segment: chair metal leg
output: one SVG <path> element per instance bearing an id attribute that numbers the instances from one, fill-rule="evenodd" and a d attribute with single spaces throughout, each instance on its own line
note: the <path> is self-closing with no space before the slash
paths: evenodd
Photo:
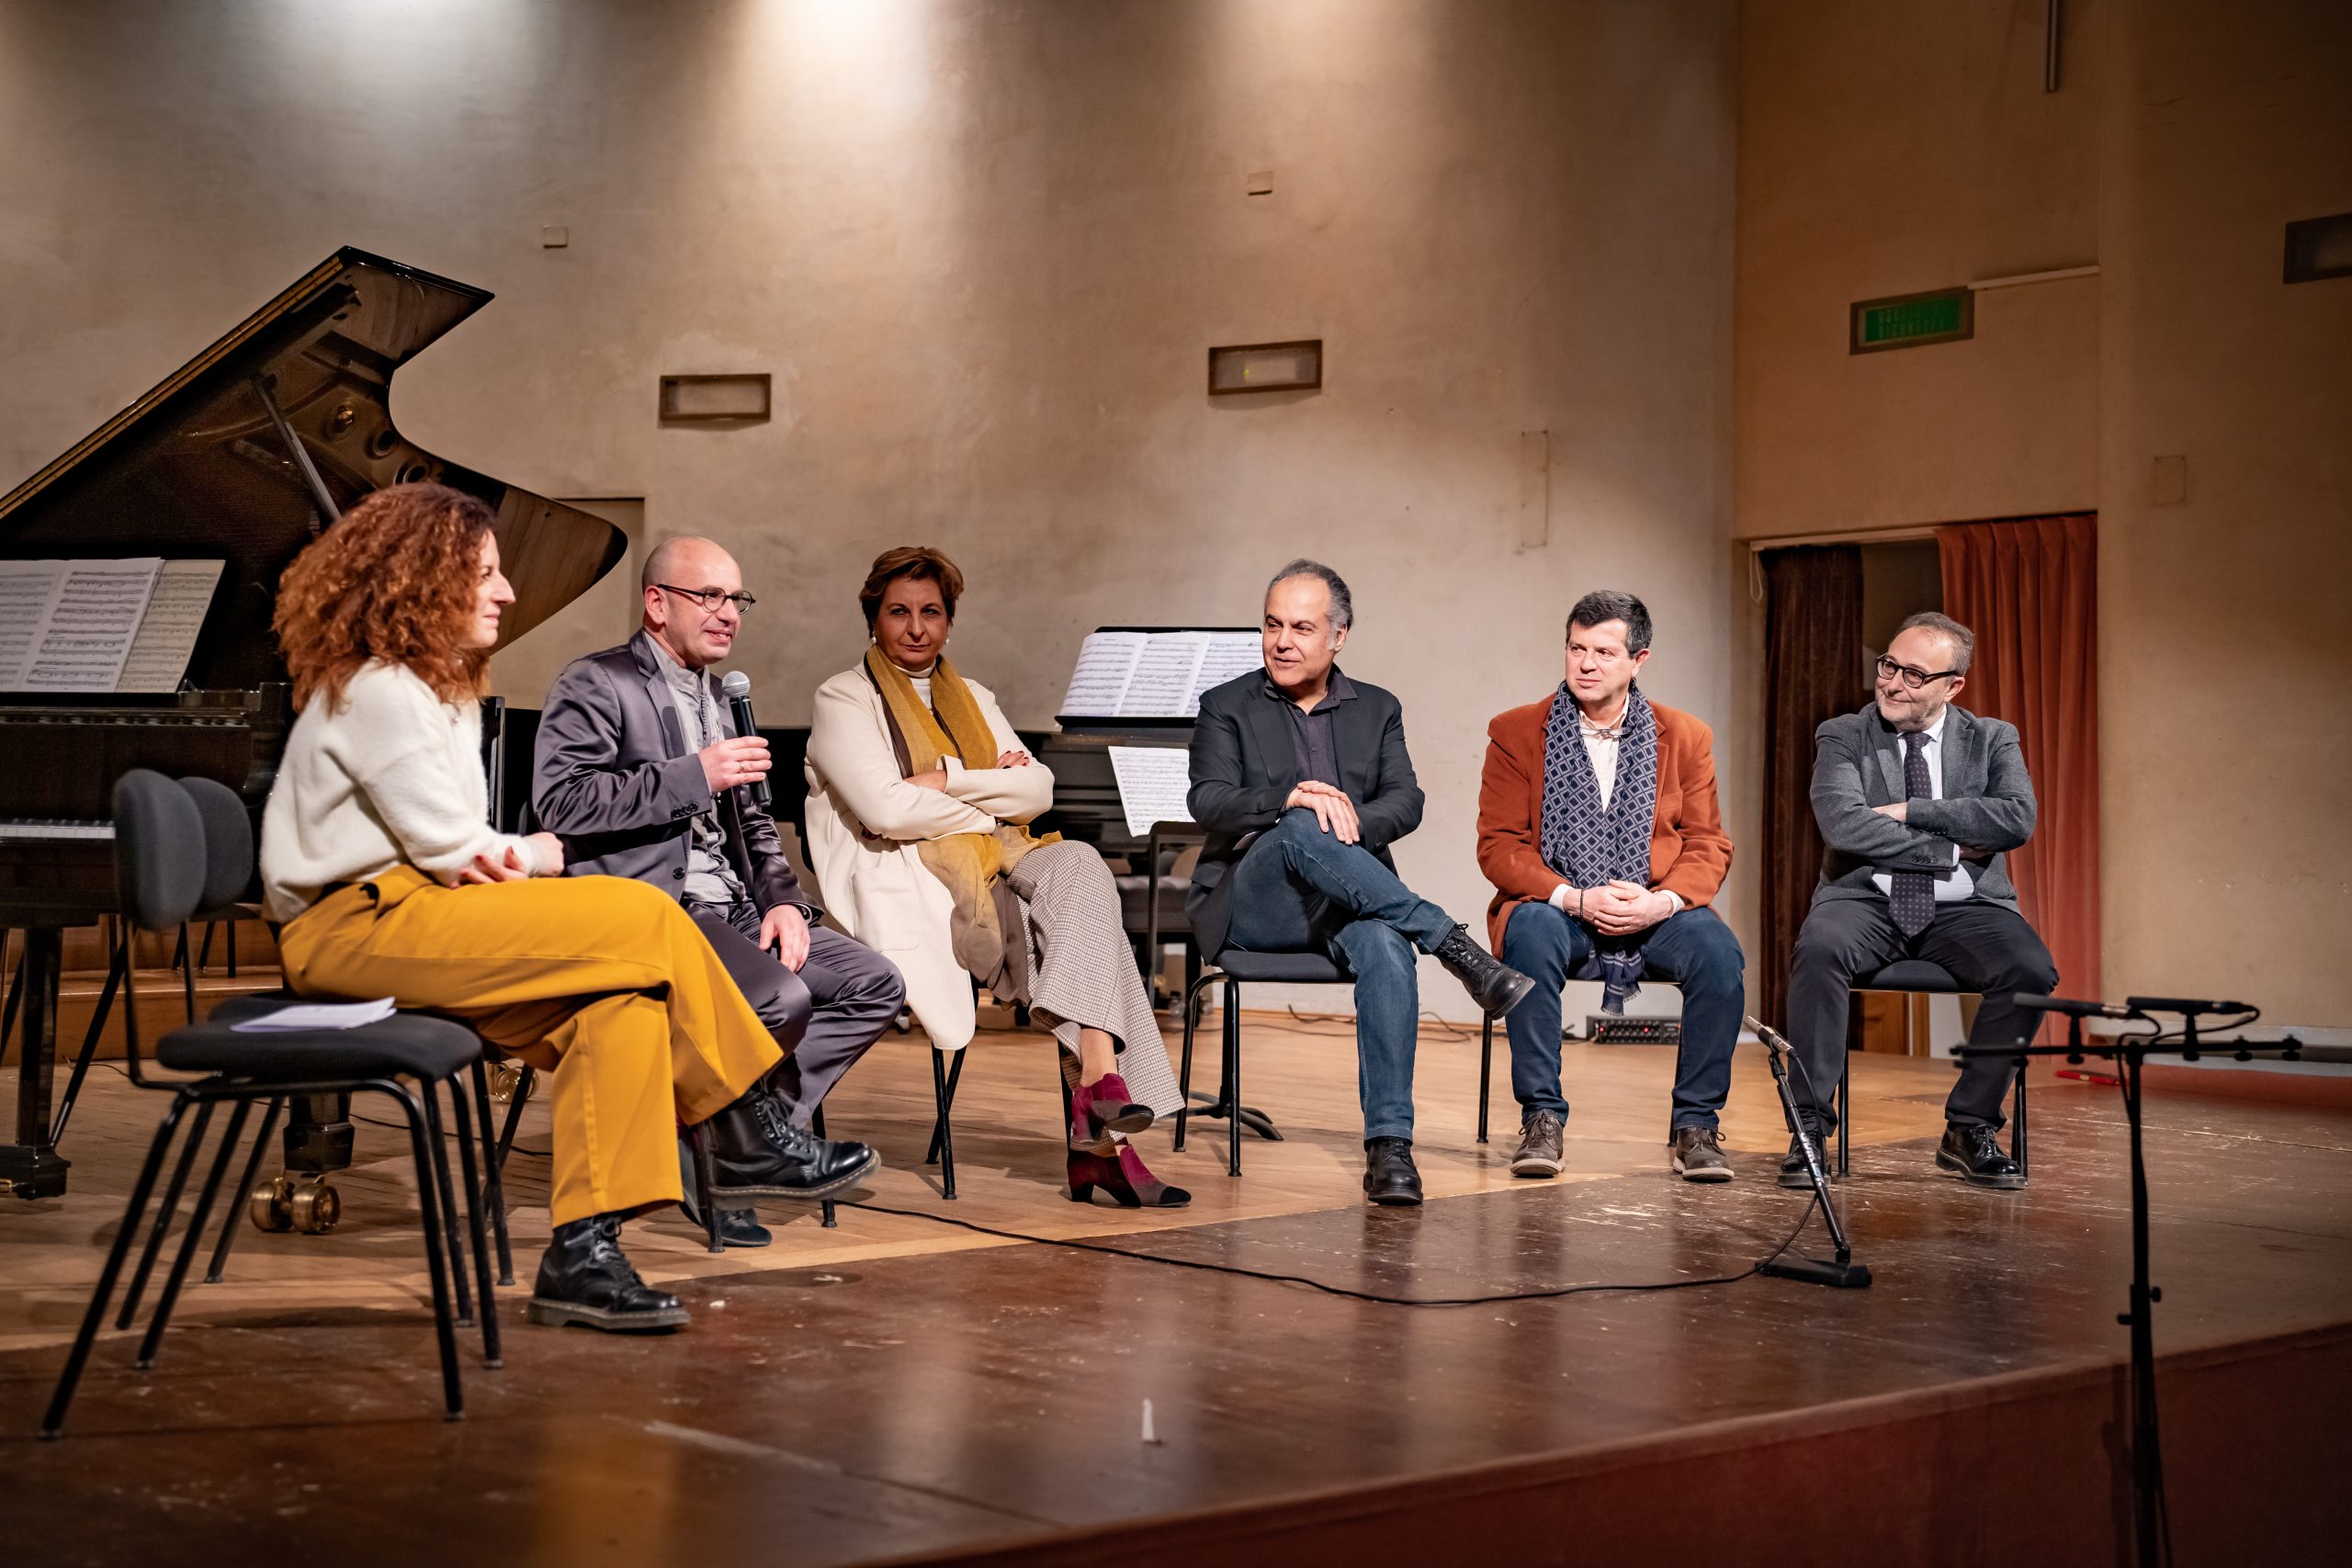
<path id="1" fill-rule="evenodd" d="M 925 1165 L 936 1165 L 941 1161 L 942 1134 L 958 1086 L 965 1058 L 964 1052 L 959 1050 L 954 1054 L 954 1059 L 948 1069 L 944 1099 L 940 1101 L 924 1161 Z M 935 1084 L 935 1101 L 939 1100 Z M 939 1048 L 934 1047 L 934 1055 Z"/>
<path id="2" fill-rule="evenodd" d="M 231 1203 L 227 1207 L 217 1247 L 212 1256 L 203 1283 L 220 1283 L 234 1241 L 241 1228 L 240 1220 L 248 1194 L 253 1190 L 261 1163 L 267 1151 L 285 1102 L 283 1097 L 271 1099 Z"/>
<path id="3" fill-rule="evenodd" d="M 446 1081 L 450 1094 L 453 1124 L 459 1154 L 460 1174 L 466 1196 L 469 1238 L 475 1269 L 485 1364 L 495 1369 L 502 1365 L 499 1328 L 489 1258 L 490 1251 L 483 1211 L 485 1199 L 478 1168 L 471 1111 L 467 1102 L 467 1087 L 455 1075 Z"/>
<path id="4" fill-rule="evenodd" d="M 717 1193 L 718 1187 L 715 1157 L 711 1145 L 707 1121 L 688 1129 L 688 1142 L 695 1159 L 698 1205 L 705 1224 L 707 1249 L 710 1254 L 721 1254 L 724 1250 Z"/>
<path id="5" fill-rule="evenodd" d="M 227 922 L 224 936 L 227 977 L 233 979 L 237 976 L 236 931 L 238 922 L 232 919 Z"/>
<path id="6" fill-rule="evenodd" d="M 820 1228 L 838 1228 L 838 1224 L 835 1201 L 831 1199 L 820 1200 Z M 821 1141 L 827 1138 L 822 1105 L 820 1103 L 811 1109 L 810 1129 L 815 1137 Z"/>
<path id="7" fill-rule="evenodd" d="M 1476 1142 L 1483 1145 L 1488 1142 L 1489 1123 L 1488 1106 L 1491 1061 L 1494 1041 L 1494 1018 L 1490 1013 L 1483 1019 L 1478 1095 L 1478 1111 Z"/>
<path id="8" fill-rule="evenodd" d="M 437 1345 L 442 1367 L 446 1414 L 452 1420 L 462 1417 L 463 1404 L 446 1255 L 437 1210 L 435 1150 L 428 1143 L 427 1123 L 415 1098 L 391 1082 L 370 1085 L 398 1101 L 408 1123 L 417 1185 L 421 1226 L 434 1300 Z"/>
<path id="9" fill-rule="evenodd" d="M 227 1126 L 177 1253 L 140 1348 L 136 1366 L 142 1371 L 151 1369 L 217 1197 L 228 1163 L 239 1146 L 253 1101 L 242 1099 L 234 1102 Z"/>
<path id="10" fill-rule="evenodd" d="M 1223 1083 L 1218 1099 L 1227 1107 L 1229 1138 L 1228 1157 L 1228 1176 L 1237 1178 L 1240 1172 L 1239 1144 L 1242 1122 L 1239 1079 L 1239 985 L 1227 976 L 1224 987 L 1223 1043 L 1224 1047 Z"/>
<path id="11" fill-rule="evenodd" d="M 127 973 L 130 951 L 128 936 L 119 937 L 109 962 L 107 975 L 89 1026 L 58 1104 L 50 1140 L 52 1145 L 61 1143 L 119 991 Z M 0 1030 L 0 1041 L 6 1038 L 6 1030 Z"/>
<path id="12" fill-rule="evenodd" d="M 504 1286 L 514 1284 L 510 1240 L 503 1185 L 502 1165 L 488 1091 L 486 1062 L 478 1056 L 470 1068 L 471 1088 L 482 1144 L 484 1201 L 490 1212 L 498 1258 L 498 1284 Z"/>
<path id="13" fill-rule="evenodd" d="M 937 1116 L 936 1139 L 942 1176 L 943 1200 L 951 1201 L 956 1198 L 950 1115 L 956 1075 L 960 1075 L 963 1060 L 962 1052 L 957 1052 L 952 1076 L 944 1060 L 945 1053 L 933 1046 L 933 1062 Z"/>
<path id="14" fill-rule="evenodd" d="M 474 1315 L 470 1284 L 467 1279 L 460 1226 L 447 1160 L 447 1145 L 438 1102 L 437 1083 L 428 1080 L 418 1083 L 422 1111 L 429 1135 L 433 1160 L 431 1175 L 435 1182 L 445 1228 L 458 1325 L 473 1327 Z"/>
<path id="15" fill-rule="evenodd" d="M 118 1330 L 127 1330 L 133 1320 L 155 1261 L 176 1213 L 178 1202 L 208 1128 L 213 1108 L 212 1101 L 200 1102 L 190 1134 L 183 1147 L 129 1286 L 116 1325 Z"/>
<path id="16" fill-rule="evenodd" d="M 1849 1123 L 1850 1120 L 1850 1050 L 1841 1069 L 1838 1090 L 1837 1108 L 1837 1175 L 1842 1179 L 1849 1174 Z"/>
<path id="17" fill-rule="evenodd" d="M 5 1048 L 6 1043 L 13 1030 L 21 998 L 24 975 L 23 958 L 20 954 L 12 967 L 4 1005 L 0 1005 L 0 1048 Z M 10 945 L 4 933 L 0 933 L 0 963 L 4 963 Z"/>
<path id="18" fill-rule="evenodd" d="M 59 1435 L 127 1255 L 132 1235 L 138 1231 L 167 1148 L 189 1100 L 185 1094 L 177 1094 L 162 1119 L 124 1212 L 122 1221 L 40 1426 L 40 1435 L 51 1439 Z"/>
<path id="19" fill-rule="evenodd" d="M 526 1066 L 520 1072 L 512 1093 L 496 1145 L 495 1166 L 502 1173 L 518 1127 L 521 1114 L 535 1088 L 536 1071 Z"/>
<path id="20" fill-rule="evenodd" d="M 1221 976 L 1213 972 L 1206 976 L 1193 974 L 1189 980 L 1183 999 L 1182 1037 L 1180 1073 L 1180 1103 L 1175 1121 L 1173 1149 L 1180 1153 L 1184 1147 L 1192 1097 L 1190 1089 L 1193 1045 L 1199 1015 L 1198 998 L 1206 985 Z"/>
<path id="21" fill-rule="evenodd" d="M 196 965 L 197 972 L 202 974 L 208 967 L 214 937 L 220 921 L 206 921 Z"/>
<path id="22" fill-rule="evenodd" d="M 2020 1056 L 2018 1060 L 2015 1088 L 2012 1157 L 2017 1165 L 2021 1178 L 2030 1175 L 2028 1137 L 2027 1070 L 2030 1058 Z"/>

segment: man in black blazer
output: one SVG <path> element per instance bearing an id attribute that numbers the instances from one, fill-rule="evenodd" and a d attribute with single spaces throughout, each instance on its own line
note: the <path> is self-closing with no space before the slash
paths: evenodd
<path id="1" fill-rule="evenodd" d="M 1984 998 L 1969 1037 L 1972 1044 L 2012 1044 L 2030 1037 L 2039 1017 L 2011 1001 L 2013 992 L 2050 993 L 2057 979 L 2050 953 L 2019 910 L 2003 856 L 2030 838 L 2037 803 L 2014 726 L 1953 706 L 1973 657 L 1973 634 L 1940 614 L 1910 616 L 1877 663 L 1874 703 L 1820 726 L 1810 798 L 1826 847 L 1820 879 L 1792 955 L 1788 1032 L 1805 1066 L 1794 1087 L 1800 1111 L 1815 1135 L 1837 1123 L 1830 1100 L 1844 1066 L 1851 980 L 1905 956 L 1937 964 Z M 1998 1190 L 2021 1189 L 2026 1179 L 1996 1139 L 2014 1058 L 1968 1058 L 1947 1103 L 1947 1129 L 1936 1164 L 1974 1184 Z M 1793 1140 L 1781 1174 L 1782 1186 L 1806 1187 L 1810 1180 Z"/>
<path id="2" fill-rule="evenodd" d="M 1348 585 L 1329 567 L 1303 559 L 1287 564 L 1268 585 L 1262 624 L 1263 669 L 1221 684 L 1204 695 L 1191 747 L 1189 810 L 1209 834 L 1188 895 L 1188 909 L 1202 953 L 1212 956 L 1228 946 L 1259 952 L 1321 952 L 1353 977 L 1367 1166 L 1363 1187 L 1374 1203 L 1419 1204 L 1422 1190 L 1411 1156 L 1413 1066 L 1419 1014 L 1415 949 L 1436 955 L 1490 1016 L 1507 1012 L 1531 992 L 1532 981 L 1491 958 L 1445 910 L 1414 894 L 1397 877 L 1388 846 L 1419 826 L 1423 804 L 1407 750 L 1398 701 L 1385 690 L 1349 680 L 1334 664 L 1352 622 Z"/>

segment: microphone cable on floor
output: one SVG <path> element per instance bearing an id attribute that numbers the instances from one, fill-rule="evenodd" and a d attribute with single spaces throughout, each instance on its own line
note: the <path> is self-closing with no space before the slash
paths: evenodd
<path id="1" fill-rule="evenodd" d="M 1797 1224 L 1769 1255 L 1737 1273 L 1685 1280 L 1634 1282 L 1592 1282 L 1555 1288 L 1463 1297 L 1408 1297 L 1353 1289 L 1308 1277 L 1177 1257 L 1071 1238 L 1054 1238 L 995 1227 L 939 1213 L 886 1206 L 865 1201 L 840 1201 L 841 1207 L 930 1221 L 997 1238 L 1110 1256 L 1194 1270 L 1307 1287 L 1325 1294 L 1375 1304 L 1409 1307 L 1463 1307 L 1559 1299 L 1590 1292 L 1642 1293 L 1734 1284 L 1756 1276 L 1792 1247 L 1812 1218 L 1818 1199 L 1810 1199 Z"/>

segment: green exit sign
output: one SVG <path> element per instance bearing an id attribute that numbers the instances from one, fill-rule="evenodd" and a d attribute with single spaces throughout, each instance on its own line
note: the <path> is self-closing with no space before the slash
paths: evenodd
<path id="1" fill-rule="evenodd" d="M 1851 307 L 1849 351 L 1858 354 L 1968 339 L 1973 336 L 1973 292 L 1962 288 L 1855 302 Z"/>

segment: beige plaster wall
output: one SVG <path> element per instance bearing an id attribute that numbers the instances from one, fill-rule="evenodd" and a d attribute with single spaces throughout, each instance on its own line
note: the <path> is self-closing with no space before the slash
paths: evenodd
<path id="1" fill-rule="evenodd" d="M 500 299 L 401 374 L 395 415 L 428 448 L 549 495 L 643 496 L 647 538 L 706 531 L 734 547 L 762 604 L 741 652 L 770 722 L 805 721 L 808 692 L 863 646 L 853 589 L 877 548 L 919 540 L 954 552 L 972 580 L 954 651 L 1026 727 L 1049 722 L 1080 634 L 1102 622 L 1250 623 L 1269 569 L 1299 552 L 1326 558 L 1352 580 L 1360 618 L 1348 668 L 1400 693 L 1430 808 L 1399 858 L 1408 876 L 1466 919 L 1484 905 L 1471 834 L 1485 719 L 1555 682 L 1563 611 L 1582 589 L 1613 583 L 1647 597 L 1662 626 L 1651 689 L 1722 727 L 1731 694 L 1728 519 L 1734 11 L 1727 2 L 1444 5 L 1401 0 L 939 0 L 307 4 L 307 0 L 0 2 L 0 483 L 12 482 L 97 423 L 337 243 L 353 243 L 498 290 Z M 1202 389 L 1208 344 L 1320 335 L 1329 348 L 1323 392 L 1214 401 Z M 660 373 L 771 371 L 777 417 L 748 431 L 657 428 Z M 519 695 L 569 653 L 625 633 L 581 616 L 525 639 L 504 666 Z M 1548 543 L 1521 547 L 1521 432 L 1552 432 Z M 1459 1016 L 1459 990 L 1431 982 L 1427 999 Z M 541 249 L 544 224 L 570 225 L 569 249 Z M 1244 175 L 1265 169 L 1274 193 L 1247 197 Z"/>
<path id="2" fill-rule="evenodd" d="M 2352 587 L 2352 276 L 2290 286 L 2280 282 L 2285 223 L 2352 209 L 2352 11 L 2328 0 L 2277 0 L 2257 7 L 2138 0 L 2119 16 L 2112 44 L 2117 88 L 2108 106 L 2102 327 L 2101 597 L 2104 961 L 2110 991 L 2222 996 L 2262 1002 L 2282 1021 L 2352 1026 L 2352 840 L 2335 827 L 2352 817 L 2352 686 L 2340 651 Z M 2152 482 L 2155 459 L 2187 457 L 2186 501 L 2160 504 Z"/>
<path id="3" fill-rule="evenodd" d="M 1749 1 L 1741 13 L 1734 533 L 1751 538 L 2078 510 L 2100 513 L 2104 988 L 2255 998 L 2290 1023 L 2352 1026 L 2352 974 L 2341 958 L 2352 918 L 2352 850 L 2326 828 L 2352 806 L 2344 718 L 2352 709 L 2331 637 L 2352 581 L 2352 280 L 2280 283 L 2286 222 L 2352 209 L 2352 10 L 2325 0 L 2067 0 L 2061 92 L 2041 89 L 2041 0 L 1951 0 L 1910 6 Z M 2092 262 L 2097 277 L 1981 292 L 1973 341 L 1855 357 L 1844 352 L 1845 308 L 1854 299 Z M 2187 502 L 2154 502 L 2153 462 L 2187 457 Z M 1739 723 L 1752 725 L 1761 694 L 1750 675 L 1734 694 Z M 1760 617 L 1741 595 L 1735 616 L 1760 649 Z"/>

